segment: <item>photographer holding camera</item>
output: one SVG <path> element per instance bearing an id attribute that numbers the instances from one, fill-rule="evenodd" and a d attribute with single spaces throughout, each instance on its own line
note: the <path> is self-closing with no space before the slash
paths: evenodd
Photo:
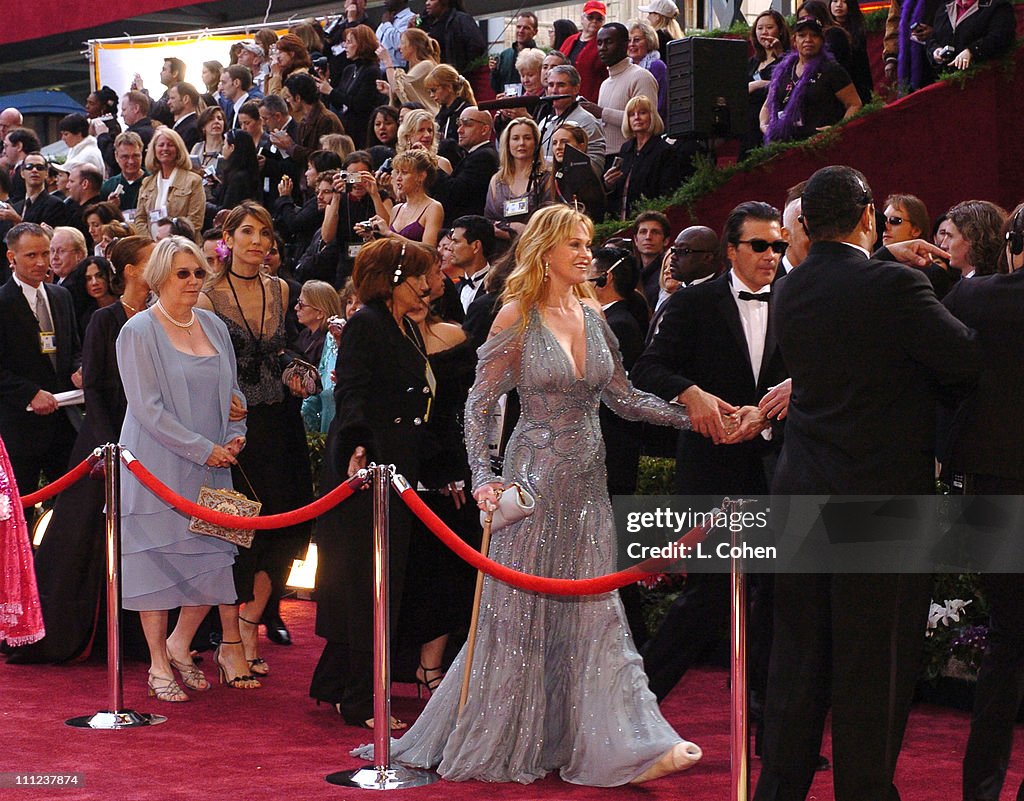
<path id="1" fill-rule="evenodd" d="M 325 171 L 318 176 L 316 183 L 317 204 L 324 212 L 323 223 L 297 264 L 296 277 L 301 282 L 314 279 L 327 281 L 337 288 L 344 286 L 363 241 L 354 226 L 377 216 L 391 215 L 391 200 L 382 197 L 371 170 L 371 157 L 364 151 L 354 151 L 345 161 L 342 169 Z"/>
<path id="2" fill-rule="evenodd" d="M 1013 43 L 1015 34 L 1015 17 L 1013 8 L 1009 0 L 969 0 L 940 7 L 936 13 L 933 30 L 925 50 L 937 71 L 942 72 L 950 68 L 964 70 L 975 64 L 1001 56 L 1009 50 Z"/>

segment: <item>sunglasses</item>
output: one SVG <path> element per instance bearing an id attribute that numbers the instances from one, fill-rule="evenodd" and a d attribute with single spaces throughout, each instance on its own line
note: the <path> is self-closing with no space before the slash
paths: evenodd
<path id="1" fill-rule="evenodd" d="M 890 216 L 885 218 L 887 224 L 893 227 L 898 227 L 904 223 L 904 218 L 896 216 Z"/>
<path id="2" fill-rule="evenodd" d="M 49 167 L 47 164 L 22 164 L 22 171 L 47 171 Z"/>
<path id="3" fill-rule="evenodd" d="M 685 246 L 673 246 L 668 249 L 675 255 L 680 256 L 689 256 L 695 254 L 707 254 L 714 253 L 715 251 L 703 249 L 695 249 Z"/>
<path id="4" fill-rule="evenodd" d="M 736 244 L 749 244 L 752 250 L 756 253 L 764 253 L 770 248 L 775 254 L 784 255 L 788 247 L 788 243 L 783 240 L 777 240 L 770 242 L 760 238 L 748 240 L 738 240 Z"/>
<path id="5" fill-rule="evenodd" d="M 207 270 L 202 268 L 198 268 L 193 271 L 186 269 L 180 269 L 175 272 L 176 277 L 180 280 L 187 280 L 192 276 L 201 281 L 205 279 L 207 275 Z"/>

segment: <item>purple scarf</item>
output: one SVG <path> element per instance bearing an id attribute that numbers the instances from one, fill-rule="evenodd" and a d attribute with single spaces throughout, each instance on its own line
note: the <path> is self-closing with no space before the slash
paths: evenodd
<path id="1" fill-rule="evenodd" d="M 911 29 L 918 21 L 931 24 L 931 20 L 921 19 L 925 11 L 927 0 L 902 0 L 901 13 L 898 32 L 899 41 L 898 62 L 898 82 L 913 91 L 925 85 L 928 71 L 924 46 L 918 44 L 911 39 Z"/>
<path id="2" fill-rule="evenodd" d="M 823 47 L 819 54 L 805 64 L 803 73 L 797 80 L 785 108 L 781 109 L 781 102 L 799 56 L 795 50 L 786 54 L 773 71 L 768 95 L 766 103 L 770 113 L 770 119 L 765 139 L 766 143 L 793 140 L 797 129 L 802 119 L 804 100 L 808 87 L 813 79 L 821 72 L 826 63 L 834 60 Z"/>

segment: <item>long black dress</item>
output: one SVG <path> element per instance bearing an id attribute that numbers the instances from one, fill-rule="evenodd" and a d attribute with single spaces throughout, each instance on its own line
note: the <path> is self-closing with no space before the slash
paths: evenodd
<path id="1" fill-rule="evenodd" d="M 468 341 L 428 356 L 438 385 L 426 433 L 425 452 L 419 481 L 427 490 L 420 492 L 421 498 L 451 529 L 474 548 L 479 549 L 482 536 L 478 509 L 470 494 L 471 478 L 464 440 L 463 426 L 465 403 L 475 375 L 476 346 Z M 408 563 L 412 568 L 407 571 L 404 592 L 406 601 L 399 619 L 398 640 L 410 649 L 446 634 L 465 631 L 469 624 L 476 572 L 454 554 L 418 521 L 414 519 L 410 537 Z M 450 482 L 465 481 L 467 503 L 457 510 L 451 496 L 438 491 Z"/>
<path id="2" fill-rule="evenodd" d="M 10 662 L 61 662 L 87 657 L 94 646 L 100 645 L 105 626 L 104 605 L 105 545 L 104 482 L 87 478 L 70 487 L 58 496 L 47 532 L 35 555 L 35 570 L 47 635 L 37 643 L 18 649 Z M 85 395 L 86 414 L 71 454 L 70 466 L 76 465 L 100 445 L 117 441 L 127 406 L 116 358 L 115 342 L 128 317 L 122 304 L 117 302 L 94 312 L 85 334 L 82 352 L 83 388 Z M 137 643 L 139 630 L 137 613 L 125 613 L 126 642 Z M 136 649 L 126 647 L 126 653 L 134 654 Z M 146 651 L 143 645 L 138 651 L 140 656 Z"/>
<path id="3" fill-rule="evenodd" d="M 215 312 L 227 326 L 236 356 L 239 386 L 247 400 L 247 442 L 232 473 L 234 488 L 249 494 L 250 483 L 262 505 L 261 514 L 268 515 L 292 511 L 308 504 L 313 500 L 311 470 L 300 401 L 289 393 L 281 381 L 282 368 L 278 356 L 287 344 L 285 310 L 283 306 L 283 279 L 272 279 L 267 287 L 265 316 L 266 324 L 254 332 L 242 315 L 228 278 L 206 291 Z M 311 521 L 268 531 L 258 531 L 250 549 L 241 549 L 235 563 L 235 579 L 239 602 L 244 603 L 253 599 L 253 577 L 257 571 L 266 571 L 277 589 L 283 583 L 292 560 L 303 555 L 310 539 Z"/>
<path id="4" fill-rule="evenodd" d="M 325 494 L 347 478 L 348 463 L 357 445 L 366 448 L 366 463 L 393 464 L 414 487 L 419 479 L 425 428 L 431 397 L 426 377 L 427 362 L 419 332 L 407 319 L 401 329 L 383 302 L 369 302 L 350 319 L 341 335 L 336 370 L 336 415 L 329 428 L 321 490 Z M 346 722 L 357 724 L 372 717 L 372 493 L 360 492 L 320 517 L 317 532 L 318 556 L 316 633 L 327 641 L 311 682 L 310 697 L 339 705 Z M 411 518 L 403 503 L 392 495 L 390 509 L 390 592 L 393 630 L 402 604 Z"/>

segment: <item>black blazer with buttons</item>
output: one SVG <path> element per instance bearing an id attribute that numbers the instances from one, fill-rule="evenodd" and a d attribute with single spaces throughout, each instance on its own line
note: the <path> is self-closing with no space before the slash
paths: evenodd
<path id="1" fill-rule="evenodd" d="M 348 463 L 357 445 L 366 448 L 366 463 L 393 464 L 414 488 L 418 480 L 424 440 L 424 423 L 430 398 L 422 349 L 417 328 L 409 322 L 404 334 L 383 302 L 371 302 L 354 314 L 342 331 L 336 366 L 336 414 L 327 436 L 327 456 L 320 489 L 325 493 L 347 478 Z M 366 650 L 372 641 L 372 492 L 362 492 L 320 517 L 318 532 L 319 561 L 317 587 L 317 634 L 328 640 Z M 400 608 L 411 522 L 403 503 L 392 493 L 390 509 L 392 615 Z"/>
<path id="2" fill-rule="evenodd" d="M 38 415 L 24 411 L 40 388 L 55 393 L 73 389 L 70 376 L 81 364 L 81 347 L 70 294 L 66 289 L 46 283 L 39 285 L 46 292 L 57 341 L 56 368 L 41 350 L 38 323 L 20 287 L 12 278 L 0 287 L 0 434 L 12 456 L 26 449 L 46 447 L 53 434 L 60 411 L 52 415 Z"/>
<path id="3" fill-rule="evenodd" d="M 755 381 L 746 340 L 727 272 L 719 278 L 679 290 L 668 299 L 657 334 L 633 367 L 631 378 L 635 386 L 670 401 L 693 384 L 735 406 L 756 405 L 771 386 L 780 383 L 787 375 L 771 326 L 774 302 L 769 300 L 769 319 L 760 374 Z M 767 492 L 765 468 L 771 466 L 771 455 L 779 449 L 781 431 L 777 425 L 771 442 L 759 436 L 748 442 L 735 445 L 716 445 L 709 439 L 691 431 L 680 432 L 676 468 L 676 491 L 694 494 L 708 494 L 736 492 Z"/>

